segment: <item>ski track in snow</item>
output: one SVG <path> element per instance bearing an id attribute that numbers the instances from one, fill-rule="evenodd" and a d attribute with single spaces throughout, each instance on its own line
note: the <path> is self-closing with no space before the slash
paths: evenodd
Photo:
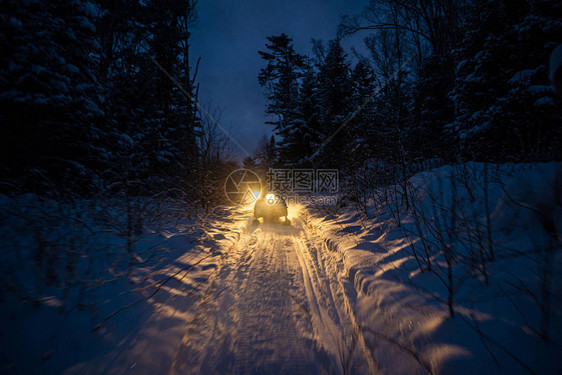
<path id="1" fill-rule="evenodd" d="M 373 363 L 367 352 L 360 349 L 365 346 L 361 337 L 356 337 L 352 318 L 340 278 L 344 267 L 334 254 L 323 249 L 300 219 L 293 217 L 293 226 L 261 225 L 255 228 L 248 225 L 238 242 L 224 252 L 221 262 L 220 269 L 199 306 L 194 320 L 189 324 L 173 361 L 172 372 L 177 374 L 192 373 L 233 373 L 237 374 L 272 373 L 308 374 L 321 373 L 373 372 Z"/>
<path id="2" fill-rule="evenodd" d="M 493 232 L 501 257 L 489 264 L 490 286 L 477 277 L 467 278 L 469 249 L 457 241 L 460 257 L 455 270 L 455 318 L 450 318 L 446 303 L 447 289 L 438 273 L 444 262 L 437 248 L 431 255 L 434 272 L 424 272 L 412 253 L 415 243 L 407 241 L 406 233 L 417 230 L 412 215 L 402 216 L 403 227 L 395 227 L 393 214 L 370 206 L 372 220 L 366 220 L 352 207 L 333 215 L 313 207 L 289 206 L 293 226 L 251 225 L 251 207 L 221 207 L 196 222 L 176 223 L 148 239 L 167 250 L 161 262 L 138 268 L 138 275 L 105 283 L 95 290 L 99 309 L 92 323 L 91 312 L 68 311 L 61 315 L 56 293 L 46 295 L 40 310 L 30 304 L 5 302 L 4 321 L 4 347 L 13 349 L 4 353 L 5 371 L 22 373 L 119 374 L 130 371 L 139 374 L 418 374 L 531 373 L 560 374 L 562 367 L 559 341 L 561 328 L 560 280 L 560 252 L 552 252 L 552 268 L 551 343 L 536 334 L 541 313 L 539 304 L 520 290 L 519 283 L 530 291 L 542 288 L 536 269 L 546 259 L 536 251 L 551 243 L 551 237 L 535 210 L 548 213 L 560 239 L 560 206 L 556 200 L 560 166 L 552 163 L 540 166 L 529 176 L 526 168 L 511 177 L 501 186 L 492 183 Z M 411 179 L 420 195 L 420 213 L 437 207 L 431 192 L 437 192 L 445 203 L 451 199 L 443 185 L 451 173 L 451 167 L 417 175 Z M 460 200 L 467 225 L 477 225 L 479 218 L 469 213 L 479 211 L 483 200 L 472 201 L 467 191 Z M 511 206 L 504 195 L 508 193 L 525 204 Z M 93 333 L 90 328 L 106 316 L 112 317 Z M 448 209 L 434 215 L 436 219 L 449 221 Z M 473 166 L 475 176 L 482 166 Z"/>

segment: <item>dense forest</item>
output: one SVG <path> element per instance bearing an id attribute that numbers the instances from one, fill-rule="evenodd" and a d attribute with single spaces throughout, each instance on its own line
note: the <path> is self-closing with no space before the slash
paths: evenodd
<path id="1" fill-rule="evenodd" d="M 0 113 L 2 125 L 2 192 L 10 194 L 33 192 L 49 196 L 79 196 L 160 195 L 186 198 L 191 202 L 201 201 L 200 188 L 194 184 L 194 176 L 204 168 L 215 167 L 221 158 L 216 129 L 204 126 L 210 121 L 201 115 L 196 78 L 199 61 L 190 54 L 190 35 L 197 21 L 196 1 L 179 0 L 131 2 L 127 1 L 9 1 L 2 1 L 0 39 L 2 54 L 0 61 Z"/>
<path id="2" fill-rule="evenodd" d="M 550 87 L 548 68 L 549 55 L 562 39 L 562 4 L 548 0 L 512 1 L 427 1 L 373 0 L 361 14 L 343 17 L 337 38 L 326 43 L 313 39 L 313 54 L 307 55 L 295 51 L 291 37 L 285 34 L 268 37 L 265 51 L 259 52 L 265 63 L 258 80 L 267 92 L 268 113 L 276 120 L 271 122 L 278 137 L 278 164 L 292 166 L 339 167 L 352 176 L 367 165 L 378 163 L 398 170 L 394 177 L 406 166 L 428 161 L 453 164 L 469 161 L 506 162 L 528 162 L 560 160 L 562 108 Z M 352 35 L 362 36 L 368 55 L 343 51 L 342 40 Z"/>
<path id="3" fill-rule="evenodd" d="M 291 38 L 285 34 L 268 37 L 265 50 L 260 52 L 265 64 L 257 79 L 267 94 L 267 113 L 271 115 L 275 139 L 263 138 L 253 160 L 246 160 L 245 166 L 292 166 L 339 167 L 350 177 L 373 161 L 402 171 L 409 165 L 431 160 L 452 163 L 467 161 L 518 162 L 560 160 L 561 102 L 551 91 L 547 71 L 548 55 L 562 38 L 561 4 L 550 0 L 508 1 L 415 1 L 379 0 L 370 2 L 362 14 L 343 16 L 337 38 L 326 42 L 314 40 L 310 55 L 295 51 Z M 43 194 L 76 194 L 181 195 L 192 201 L 206 201 L 208 192 L 232 165 L 223 154 L 226 143 L 216 128 L 216 119 L 198 103 L 197 72 L 199 61 L 190 54 L 190 36 L 197 22 L 196 2 L 179 0 L 132 2 L 98 0 L 89 2 L 2 1 L 0 96 L 2 131 L 2 193 L 39 192 Z M 343 50 L 341 40 L 352 35 L 363 37 L 368 55 Z"/>

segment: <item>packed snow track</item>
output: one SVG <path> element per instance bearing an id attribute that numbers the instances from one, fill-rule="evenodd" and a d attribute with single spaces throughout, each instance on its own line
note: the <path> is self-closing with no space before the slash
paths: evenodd
<path id="1" fill-rule="evenodd" d="M 249 211 L 233 213 L 237 215 L 244 214 L 248 220 L 237 241 L 223 250 L 220 268 L 200 304 L 195 318 L 188 326 L 173 362 L 172 373 L 231 373 L 240 374 L 263 373 L 307 374 L 322 373 L 345 373 L 352 369 L 364 373 L 372 372 L 372 360 L 362 348 L 361 338 L 355 334 L 353 319 L 346 307 L 341 260 L 323 248 L 321 240 L 316 237 L 300 216 L 292 215 L 293 227 L 264 224 L 252 227 Z"/>

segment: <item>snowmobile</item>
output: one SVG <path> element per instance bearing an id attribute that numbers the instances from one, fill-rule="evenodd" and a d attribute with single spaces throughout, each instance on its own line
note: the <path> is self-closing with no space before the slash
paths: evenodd
<path id="1" fill-rule="evenodd" d="M 287 216 L 288 216 L 288 208 L 286 203 L 282 196 L 274 193 L 268 193 L 262 192 L 256 201 L 254 207 L 254 224 L 259 224 L 259 218 L 262 218 L 264 223 L 280 223 L 284 225 L 291 225 L 291 223 Z"/>

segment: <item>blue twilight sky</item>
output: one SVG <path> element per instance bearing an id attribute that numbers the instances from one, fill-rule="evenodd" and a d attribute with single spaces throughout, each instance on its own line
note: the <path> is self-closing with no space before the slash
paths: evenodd
<path id="1" fill-rule="evenodd" d="M 199 0 L 198 25 L 192 34 L 192 64 L 200 55 L 201 63 L 197 79 L 201 85 L 199 97 L 202 104 L 222 107 L 224 111 L 220 124 L 227 129 L 232 129 L 232 135 L 249 153 L 253 153 L 259 139 L 265 134 L 271 134 L 271 125 L 266 125 L 265 102 L 263 92 L 257 81 L 258 72 L 264 65 L 257 51 L 265 49 L 266 36 L 287 33 L 293 40 L 298 53 L 311 54 L 311 38 L 327 40 L 334 38 L 342 14 L 357 14 L 367 5 L 368 0 L 206 0 Z M 347 53 L 351 52 L 349 47 L 354 46 L 360 49 L 362 36 L 357 36 L 344 41 Z M 234 155 L 240 158 L 245 156 L 243 151 L 233 145 Z"/>

